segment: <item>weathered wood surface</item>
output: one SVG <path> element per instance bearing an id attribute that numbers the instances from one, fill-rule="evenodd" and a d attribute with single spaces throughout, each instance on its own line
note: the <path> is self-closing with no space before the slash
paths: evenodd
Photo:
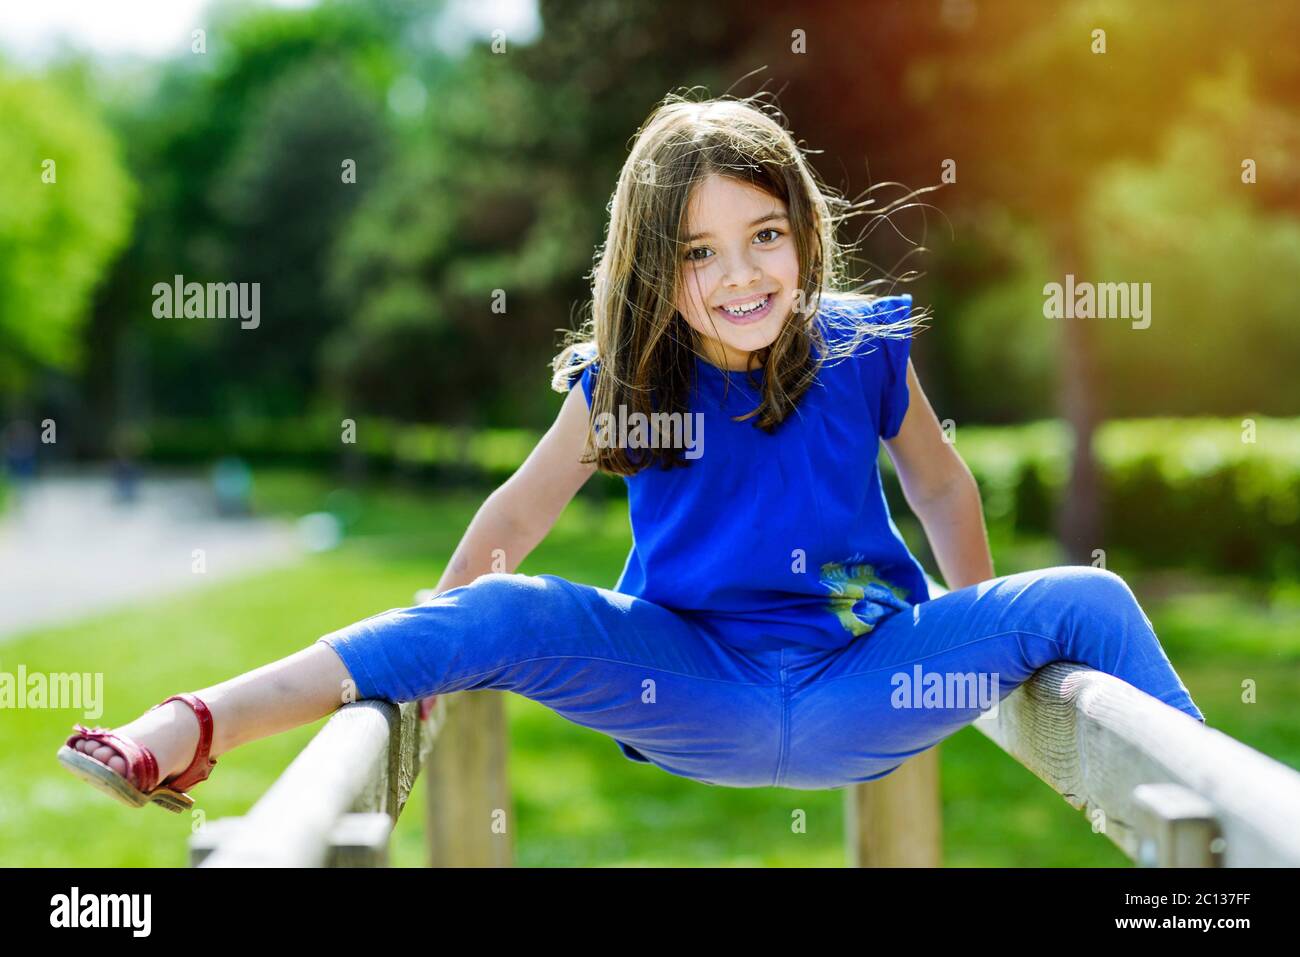
<path id="1" fill-rule="evenodd" d="M 440 725 L 437 712 L 424 722 L 419 721 L 417 701 L 396 705 L 386 701 L 366 700 L 349 704 L 338 710 L 237 826 L 226 825 L 228 834 L 199 866 L 323 866 L 331 859 L 331 840 L 344 816 L 351 812 L 383 812 L 394 822 L 399 816 Z"/>
<path id="2" fill-rule="evenodd" d="M 508 732 L 503 691 L 481 690 L 453 694 L 448 704 L 455 714 L 439 737 L 426 771 L 428 860 L 433 867 L 505 867 L 513 864 L 515 825 L 508 778 Z"/>
<path id="3" fill-rule="evenodd" d="M 845 789 L 845 836 L 847 863 L 853 867 L 936 867 L 942 865 L 942 817 L 939 778 L 940 760 L 937 746 L 910 759 L 885 778 Z"/>
<path id="4" fill-rule="evenodd" d="M 1222 844 L 1210 850 L 1223 866 L 1300 866 L 1300 773 L 1171 707 L 1115 677 L 1074 663 L 1058 662 L 1047 666 L 1001 702 L 997 715 L 973 723 L 981 731 L 1080 810 L 1128 856 L 1138 860 L 1143 836 L 1137 821 L 1153 819 L 1135 791 L 1140 785 L 1171 783 L 1208 802 Z M 1178 828 L 1182 860 L 1193 853 L 1186 847 L 1188 828 Z M 1211 842 L 1215 840 L 1208 827 L 1198 826 Z M 1199 815 L 1169 811 L 1192 819 Z"/>

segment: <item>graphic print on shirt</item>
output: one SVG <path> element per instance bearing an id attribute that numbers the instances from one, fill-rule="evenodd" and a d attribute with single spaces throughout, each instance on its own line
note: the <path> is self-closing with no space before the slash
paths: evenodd
<path id="1" fill-rule="evenodd" d="M 864 563 L 862 553 L 857 553 L 844 562 L 830 562 L 821 566 L 820 581 L 831 593 L 827 603 L 829 609 L 845 630 L 856 636 L 868 633 L 881 621 L 895 613 L 910 608 L 906 590 L 893 585 L 878 575 L 873 565 Z"/>

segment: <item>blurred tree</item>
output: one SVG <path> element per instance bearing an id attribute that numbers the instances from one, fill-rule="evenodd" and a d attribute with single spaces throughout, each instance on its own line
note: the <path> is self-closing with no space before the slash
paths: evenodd
<path id="1" fill-rule="evenodd" d="M 238 392 L 255 385 L 261 407 L 286 412 L 297 410 L 316 391 L 315 362 L 317 350 L 341 317 L 326 294 L 329 249 L 346 232 L 348 218 L 367 191 L 384 178 L 388 150 L 387 133 L 378 103 L 363 93 L 339 64 L 327 60 L 302 63 L 269 84 L 260 102 L 249 111 L 242 137 L 226 167 L 213 181 L 211 202 L 227 228 L 214 278 L 261 283 L 262 324 L 254 331 L 229 322 L 216 326 L 214 357 L 229 374 L 223 382 L 225 409 L 239 404 Z"/>
<path id="2" fill-rule="evenodd" d="M 29 384 L 34 372 L 43 367 L 71 369 L 83 358 L 79 336 L 94 289 L 129 235 L 135 190 L 120 160 L 116 145 L 98 116 L 49 82 L 0 73 L 0 248 L 0 394 L 16 392 Z"/>
<path id="3" fill-rule="evenodd" d="M 905 83 L 913 102 L 925 110 L 925 122 L 939 157 L 956 158 L 960 188 L 953 197 L 974 207 L 996 202 L 1041 227 L 1055 267 L 1040 280 L 1062 282 L 1068 273 L 1083 281 L 1100 281 L 1086 238 L 1086 207 L 1100 178 L 1118 161 L 1151 161 L 1167 129 L 1181 118 L 1181 106 L 1199 77 L 1219 71 L 1234 55 L 1270 47 L 1273 38 L 1300 32 L 1300 10 L 1283 3 L 1264 2 L 1227 24 L 1222 6 L 1212 3 L 1102 5 L 1078 0 L 1057 0 L 1031 5 L 945 3 L 967 12 L 952 24 L 956 41 L 915 61 Z M 1074 430 L 1071 478 L 1057 528 L 1071 561 L 1089 563 L 1101 537 L 1100 483 L 1092 445 L 1104 386 L 1097 363 L 1096 324 L 1088 320 L 1060 321 L 1060 408 Z M 1273 74 L 1273 87 L 1295 90 L 1295 57 L 1255 59 L 1262 74 Z"/>
<path id="4" fill-rule="evenodd" d="M 380 182 L 336 247 L 331 267 L 331 289 L 348 321 L 330 339 L 321 358 L 335 393 L 350 410 L 416 419 L 471 420 L 516 368 L 524 297 L 552 283 L 556 268 L 552 262 L 538 262 L 533 238 L 538 210 L 549 199 L 533 186 L 534 172 L 511 145 L 536 135 L 528 85 L 512 70 L 499 70 L 490 53 L 471 53 L 455 73 L 428 80 L 426 97 L 432 107 L 403 159 Z M 501 289 L 506 313 L 492 313 L 492 299 Z"/>
<path id="5" fill-rule="evenodd" d="M 427 123 L 404 162 L 372 193 L 337 252 L 334 289 L 350 319 L 330 340 L 324 359 L 332 381 L 351 409 L 475 424 L 542 426 L 555 412 L 536 400 L 546 387 L 557 330 L 577 322 L 576 310 L 590 297 L 587 274 L 604 227 L 604 213 L 633 132 L 667 91 L 696 82 L 723 88 L 731 83 L 728 61 L 762 26 L 738 1 L 702 7 L 678 0 L 650 7 L 603 0 L 540 4 L 544 29 L 537 42 L 494 52 L 487 43 L 475 46 L 453 72 L 424 73 L 430 109 Z M 492 309 L 504 296 L 505 314 Z"/>
<path id="6" fill-rule="evenodd" d="M 1300 276 L 1300 162 L 1300 114 L 1262 101 L 1244 61 L 1238 61 L 1222 73 L 1191 85 L 1188 108 L 1162 139 L 1160 155 L 1151 163 L 1116 163 L 1100 176 L 1083 210 L 1085 245 L 1099 275 L 1151 282 L 1153 303 L 1151 325 L 1142 331 L 1139 349 L 1127 324 L 1101 323 L 1097 331 L 1099 355 L 1115 387 L 1105 391 L 1107 413 L 1132 416 L 1156 408 L 1167 414 L 1294 414 L 1300 407 L 1300 336 L 1296 335 L 1297 286 L 1278 277 Z M 1257 183 L 1243 183 L 1244 159 L 1256 162 Z"/>
<path id="7" fill-rule="evenodd" d="M 315 8 L 288 10 L 232 6 L 214 8 L 206 56 L 186 54 L 162 64 L 153 84 L 110 91 L 113 119 L 142 190 L 139 229 L 97 300 L 87 339 L 92 351 L 83 381 L 88 418 L 147 413 L 150 405 L 180 415 L 209 415 L 242 410 L 299 412 L 315 393 L 314 354 L 337 317 L 325 295 L 327 250 L 343 231 L 354 206 L 375 182 L 392 147 L 385 96 L 401 69 L 398 56 L 411 21 L 426 14 L 429 7 L 404 0 L 357 4 L 328 0 Z M 151 314 L 152 285 L 178 274 L 197 281 L 263 281 L 265 319 L 256 331 L 203 320 L 155 320 Z M 122 386 L 133 369 L 143 376 L 150 394 L 131 404 L 123 398 L 140 390 Z M 342 182 L 342 159 L 358 160 L 357 183 Z"/>

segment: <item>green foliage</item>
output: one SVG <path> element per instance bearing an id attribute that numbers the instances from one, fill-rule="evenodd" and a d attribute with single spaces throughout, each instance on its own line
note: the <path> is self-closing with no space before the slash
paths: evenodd
<path id="1" fill-rule="evenodd" d="M 1270 158 L 1261 177 L 1287 177 L 1270 142 L 1300 141 L 1300 122 L 1271 115 L 1262 120 L 1249 110 L 1250 97 L 1226 78 L 1205 88 L 1220 91 L 1242 115 L 1203 109 L 1171 128 L 1160 155 L 1153 162 L 1118 162 L 1097 175 L 1082 209 L 1081 240 L 1089 270 L 1076 281 L 1150 284 L 1150 326 L 1138 329 L 1128 318 L 1044 318 L 1044 281 L 1062 282 L 1065 274 L 1052 265 L 1048 240 L 1026 224 L 995 217 L 979 227 L 990 248 L 979 253 L 986 262 L 1000 254 L 1013 265 L 966 298 L 952 297 L 936 323 L 944 347 L 953 351 L 946 364 L 955 382 L 939 382 L 936 388 L 972 422 L 1005 422 L 1049 414 L 1058 402 L 1053 386 L 1067 357 L 1056 358 L 1061 322 L 1090 322 L 1097 353 L 1097 396 L 1103 417 L 1139 415 L 1157 410 L 1168 415 L 1223 414 L 1249 410 L 1285 415 L 1300 406 L 1300 378 L 1289 372 L 1300 365 L 1300 337 L 1295 335 L 1296 286 L 1278 277 L 1300 275 L 1300 227 L 1293 210 L 1278 209 L 1268 186 L 1242 183 L 1241 160 L 1253 152 Z M 1262 142 L 1247 142 L 1258 128 Z"/>
<path id="2" fill-rule="evenodd" d="M 1243 418 L 1115 420 L 1102 424 L 1093 444 L 1103 474 L 1106 530 L 1096 549 L 1129 551 L 1142 565 L 1196 567 L 1220 574 L 1233 572 L 1277 580 L 1300 576 L 1300 420 L 1257 417 L 1249 428 Z M 1050 533 L 1066 487 L 1070 449 L 1068 430 L 1060 422 L 1048 421 L 1014 428 L 958 428 L 956 447 L 979 481 L 987 522 L 1019 536 Z"/>
<path id="3" fill-rule="evenodd" d="M 559 135 L 545 126 L 550 96 L 517 71 L 499 69 L 499 58 L 477 49 L 466 57 L 455 74 L 428 80 L 427 95 L 437 119 L 413 133 L 407 154 L 371 195 L 335 248 L 331 288 L 350 320 L 327 342 L 320 357 L 335 396 L 356 412 L 463 422 L 516 421 L 521 407 L 527 415 L 532 378 L 520 374 L 524 368 L 541 369 L 564 313 L 556 292 L 581 294 L 580 278 L 589 261 L 599 223 L 575 181 L 578 173 L 561 155 L 539 155 L 538 143 Z"/>
<path id="4" fill-rule="evenodd" d="M 0 71 L 0 234 L 0 390 L 21 388 L 37 365 L 73 369 L 82 357 L 83 345 L 79 333 L 86 320 L 91 297 L 104 272 L 128 238 L 135 190 L 119 159 L 117 145 L 95 113 L 46 80 L 16 76 Z"/>
<path id="5" fill-rule="evenodd" d="M 244 131 L 225 168 L 215 179 L 211 188 L 231 240 L 210 267 L 235 280 L 260 282 L 268 322 L 252 336 L 231 322 L 222 326 L 209 358 L 224 370 L 222 385 L 231 394 L 255 388 L 278 408 L 296 409 L 302 395 L 316 391 L 315 351 L 343 317 L 323 290 L 328 280 L 329 250 L 366 192 L 384 177 L 388 132 L 376 103 L 358 92 L 357 80 L 339 63 L 313 60 L 292 68 L 270 81 L 257 105 L 246 113 Z M 355 182 L 344 181 L 344 161 L 355 167 Z"/>
<path id="6" fill-rule="evenodd" d="M 54 220 L 55 244 L 33 234 L 12 194 L 38 161 L 7 146 L 34 116 L 54 130 L 78 113 L 54 105 L 7 110 L 0 162 L 19 171 L 0 185 L 0 223 L 24 224 L 18 245 L 0 229 L 0 362 L 10 369 L 69 364 L 78 344 L 86 356 L 77 439 L 89 443 L 152 406 L 176 415 L 295 415 L 329 401 L 353 413 L 478 426 L 547 424 L 534 392 L 562 330 L 580 319 L 612 189 L 636 127 L 668 90 L 772 92 L 824 181 L 852 195 L 870 184 L 933 185 L 943 158 L 959 161 L 952 187 L 926 196 L 952 221 L 957 242 L 909 259 L 913 243 L 941 239 L 947 224 L 916 204 L 889 223 L 848 222 L 841 239 L 859 241 L 864 279 L 915 268 L 929 276 L 917 297 L 936 317 L 917 343 L 918 367 L 941 415 L 963 423 L 1015 423 L 1066 413 L 1058 388 L 1077 357 L 1060 354 L 1060 327 L 1042 316 L 1042 290 L 1076 254 L 1090 280 L 1152 282 L 1156 317 L 1148 331 L 1095 322 L 1096 374 L 1082 375 L 1099 415 L 1292 413 L 1300 397 L 1294 370 L 1300 341 L 1288 333 L 1299 248 L 1293 67 L 1286 58 L 1247 56 L 1300 23 L 1286 5 L 1266 5 L 1224 35 L 1212 4 L 982 5 L 969 23 L 923 4 L 889 4 L 871 12 L 869 30 L 843 30 L 850 3 L 809 7 L 800 24 L 816 56 L 791 56 L 791 36 L 769 30 L 741 3 L 631 5 L 608 0 L 539 3 L 542 34 L 501 54 L 481 42 L 453 57 L 434 42 L 439 6 L 408 0 L 324 1 L 308 9 L 215 6 L 205 56 L 184 52 L 145 71 L 143 83 L 105 66 L 109 81 L 86 91 L 103 100 L 140 191 L 137 228 L 90 307 L 89 290 L 107 258 Z M 196 280 L 262 281 L 264 322 L 250 333 L 230 323 L 152 320 L 151 286 L 178 273 Z M 74 319 L 18 323 L 33 301 L 36 251 L 100 265 L 39 289 L 41 310 Z M 81 227 L 122 235 L 100 205 L 123 203 L 122 190 L 103 182 L 75 206 Z M 1240 183 L 1240 160 L 1259 162 L 1259 184 Z M 356 185 L 340 182 L 341 158 L 358 160 Z M 1090 30 L 1108 30 L 1108 53 L 1091 53 Z M 112 155 L 87 137 L 87 159 Z"/>
<path id="7" fill-rule="evenodd" d="M 1300 200 L 1290 197 L 1291 209 L 1279 208 L 1279 179 L 1300 186 L 1280 152 L 1300 142 L 1300 122 L 1294 115 L 1259 109 L 1241 74 L 1228 74 L 1202 84 L 1195 108 L 1171 130 L 1155 163 L 1117 165 L 1099 178 L 1083 217 L 1097 277 L 1106 280 L 1151 283 L 1151 325 L 1133 330 L 1128 323 L 1097 322 L 1105 370 L 1104 411 L 1111 415 L 1128 415 L 1156 407 L 1170 415 L 1256 411 L 1284 415 L 1300 407 L 1300 336 L 1295 335 L 1296 285 L 1281 278 L 1300 276 Z M 1259 184 L 1242 182 L 1242 162 L 1248 157 L 1257 161 Z"/>
<path id="8" fill-rule="evenodd" d="M 207 55 L 185 54 L 156 66 L 152 84 L 113 98 L 114 125 L 140 181 L 147 183 L 135 240 L 97 304 L 91 331 L 98 346 L 86 378 L 92 409 L 108 406 L 124 392 L 113 384 L 128 369 L 134 372 L 131 390 L 148 390 L 158 404 L 187 415 L 250 410 L 278 413 L 298 410 L 318 388 L 316 351 L 342 317 L 327 294 L 329 251 L 367 191 L 379 180 L 392 152 L 392 134 L 383 98 L 398 69 L 395 52 L 404 20 L 386 5 L 331 3 L 304 10 L 221 8 L 210 26 Z M 236 323 L 151 318 L 151 288 L 178 273 L 193 281 L 261 282 L 263 320 L 256 330 L 241 330 Z M 356 183 L 343 183 L 342 160 L 356 160 Z M 124 367 L 119 357 L 126 350 L 140 357 Z M 108 425 L 83 434 L 108 435 Z"/>
<path id="9" fill-rule="evenodd" d="M 220 455 L 236 455 L 258 465 L 358 469 L 374 475 L 398 475 L 413 479 L 467 479 L 499 484 L 517 469 L 541 436 L 529 429 L 472 429 L 426 424 L 413 424 L 371 417 L 358 421 L 353 444 L 341 443 L 342 428 L 339 417 L 318 416 L 287 420 L 244 418 L 225 423 L 206 420 L 162 420 L 150 427 L 148 459 L 164 464 L 203 464 Z M 621 481 L 604 475 L 606 484 L 622 486 Z"/>
<path id="10" fill-rule="evenodd" d="M 959 225 L 962 247 L 977 246 L 984 265 L 1009 257 L 1020 265 L 1011 272 L 971 269 L 944 247 L 936 259 L 934 332 L 924 346 L 937 367 L 958 381 L 934 384 L 957 421 L 1022 421 L 1070 411 L 1042 383 L 1066 381 L 1071 366 L 1090 357 L 1062 353 L 1055 361 L 1043 346 L 1059 337 L 1042 313 L 1042 287 L 1072 271 L 1080 281 L 1152 283 L 1152 327 L 1135 331 L 1125 322 L 1092 319 L 1083 333 L 1098 361 L 1079 370 L 1078 380 L 1096 401 L 1097 416 L 1230 414 L 1251 409 L 1284 416 L 1300 407 L 1300 381 L 1294 374 L 1300 342 L 1293 332 L 1298 295 L 1292 277 L 1300 266 L 1300 183 L 1293 158 L 1300 142 L 1294 61 L 1255 54 L 1300 29 L 1300 9 L 1293 4 L 1263 3 L 1226 33 L 1215 4 L 1067 3 L 982 5 L 957 42 L 933 42 L 905 69 L 904 86 L 919 114 L 897 131 L 921 154 L 957 160 L 957 180 L 932 198 Z M 1242 184 L 1241 164 L 1248 157 L 1259 163 L 1258 184 Z M 1093 52 L 1092 30 L 1106 31 L 1106 52 Z"/>
<path id="11" fill-rule="evenodd" d="M 1004 277 L 990 279 L 969 297 L 953 299 L 936 321 L 949 351 L 947 377 L 931 376 L 922 364 L 923 388 L 929 389 L 931 382 L 946 399 L 940 409 L 961 409 L 964 421 L 991 423 L 1012 423 L 1052 414 L 1056 406 L 1057 352 L 1061 335 L 1058 326 L 1042 317 L 1042 276 L 1048 273 L 1049 263 L 1042 240 L 1030 229 L 1004 221 L 991 245 L 1012 265 Z M 918 336 L 917 352 L 929 345 L 926 332 Z M 982 250 L 983 260 L 990 258 L 990 250 Z"/>

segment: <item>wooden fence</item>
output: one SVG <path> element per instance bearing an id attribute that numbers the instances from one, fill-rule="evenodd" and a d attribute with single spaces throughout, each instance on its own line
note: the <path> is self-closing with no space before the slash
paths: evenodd
<path id="1" fill-rule="evenodd" d="M 427 793 L 426 836 L 430 866 L 509 866 L 513 860 L 510 798 L 506 769 L 507 730 L 501 691 L 474 691 L 400 704 L 371 700 L 350 703 L 337 711 L 246 816 L 210 821 L 189 839 L 191 866 L 386 866 L 391 830 L 405 806 L 418 774 L 424 773 Z"/>

